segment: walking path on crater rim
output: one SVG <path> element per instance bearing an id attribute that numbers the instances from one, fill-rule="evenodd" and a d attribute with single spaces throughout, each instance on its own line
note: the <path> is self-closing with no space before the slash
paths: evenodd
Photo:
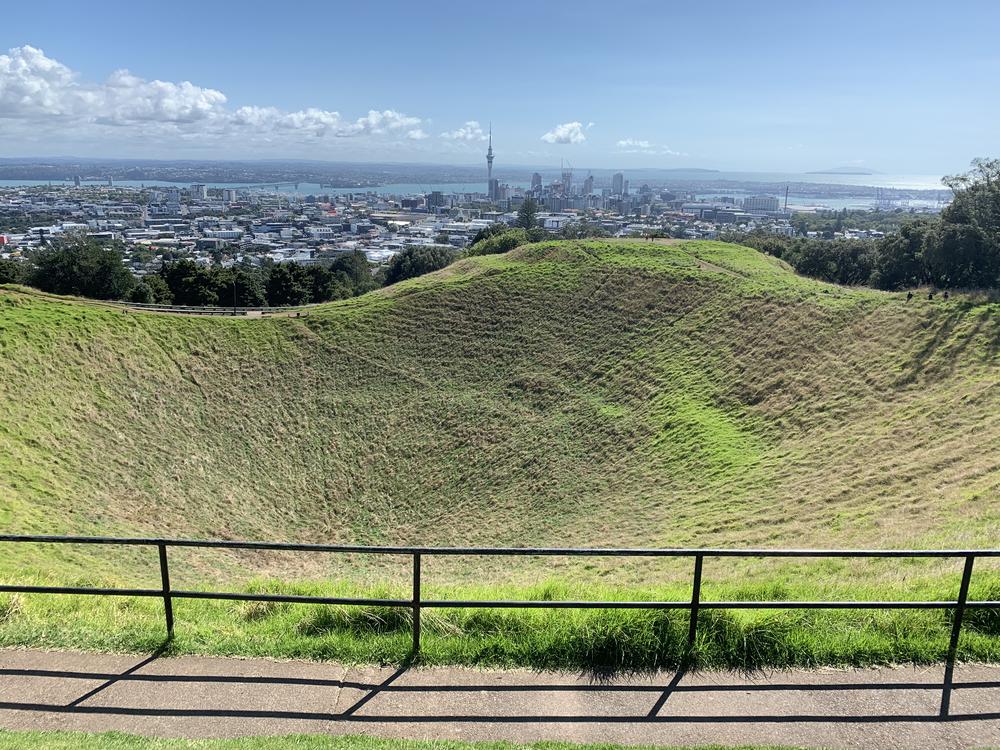
<path id="1" fill-rule="evenodd" d="M 369 735 L 388 738 L 535 741 L 550 739 L 579 742 L 657 745 L 754 744 L 833 748 L 981 748 L 1000 745 L 1000 665 L 960 665 L 956 668 L 949 719 L 939 717 L 944 666 L 835 670 L 783 670 L 754 675 L 721 672 L 667 673 L 602 677 L 587 675 L 438 667 L 346 667 L 339 664 L 191 656 L 123 655 L 0 649 L 0 727 L 15 730 L 116 731 L 160 737 L 210 738 L 311 733 Z"/>

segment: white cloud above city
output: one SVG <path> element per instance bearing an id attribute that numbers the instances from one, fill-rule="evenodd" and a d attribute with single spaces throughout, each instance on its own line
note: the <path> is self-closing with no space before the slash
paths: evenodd
<path id="1" fill-rule="evenodd" d="M 484 142 L 488 140 L 488 135 L 479 122 L 475 120 L 471 120 L 464 123 L 464 125 L 452 131 L 448 131 L 441 133 L 441 137 L 447 140 L 466 142 Z"/>
<path id="2" fill-rule="evenodd" d="M 541 140 L 547 143 L 554 144 L 580 144 L 587 140 L 584 130 L 593 126 L 593 123 L 589 123 L 586 127 L 579 121 L 573 121 L 556 125 L 555 127 L 541 136 Z"/>
<path id="3" fill-rule="evenodd" d="M 312 107 L 294 111 L 255 105 L 231 108 L 224 92 L 190 83 L 143 79 L 124 69 L 116 70 L 103 82 L 86 81 L 77 72 L 34 47 L 27 45 L 11 49 L 0 57 L 0 119 L 9 121 L 4 130 L 29 130 L 36 127 L 81 128 L 97 131 L 128 129 L 130 135 L 160 137 L 171 135 L 213 137 L 234 135 L 252 139 L 279 136 L 302 139 L 378 137 L 382 136 L 421 140 L 430 137 L 421 127 L 424 119 L 391 109 L 371 110 L 359 117 L 349 118 L 336 111 Z"/>

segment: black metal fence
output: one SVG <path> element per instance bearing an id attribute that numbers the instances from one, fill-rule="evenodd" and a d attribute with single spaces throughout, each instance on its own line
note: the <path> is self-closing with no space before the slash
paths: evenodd
<path id="1" fill-rule="evenodd" d="M 150 303 L 142 303 L 107 301 L 106 304 L 119 306 L 126 310 L 132 309 L 151 312 L 176 313 L 194 315 L 223 316 L 246 316 L 259 315 L 263 316 L 292 313 L 304 314 L 307 306 L 248 307 L 244 306 L 225 305 L 211 306 L 190 306 Z"/>
<path id="2" fill-rule="evenodd" d="M 688 649 L 695 647 L 700 609 L 952 609 L 952 626 L 946 659 L 940 715 L 948 716 L 958 644 L 965 610 L 972 608 L 1000 608 L 1000 601 L 969 600 L 968 595 L 976 558 L 1000 558 L 1000 549 L 976 550 L 877 550 L 618 548 L 550 548 L 424 547 L 332 545 L 216 540 L 190 540 L 178 539 L 0 535 L 0 543 L 37 543 L 138 546 L 157 548 L 161 588 L 110 588 L 0 584 L 0 592 L 17 593 L 145 597 L 163 598 L 167 637 L 174 635 L 173 599 L 198 599 L 398 607 L 412 610 L 412 655 L 420 652 L 422 608 L 678 609 L 689 611 Z M 421 563 L 424 556 L 538 556 L 686 558 L 693 559 L 693 580 L 690 601 L 498 600 L 428 600 L 422 598 Z M 934 601 L 705 601 L 701 599 L 703 565 L 705 558 L 805 558 L 894 559 L 934 558 L 963 560 L 963 569 L 955 600 Z M 345 553 L 403 556 L 412 558 L 412 593 L 409 599 L 332 597 L 284 594 L 179 590 L 171 588 L 168 548 L 198 548 L 240 550 Z"/>

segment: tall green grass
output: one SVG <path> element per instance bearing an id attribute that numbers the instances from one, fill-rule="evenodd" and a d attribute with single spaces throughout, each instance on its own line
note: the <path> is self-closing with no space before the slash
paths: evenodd
<path id="1" fill-rule="evenodd" d="M 689 614 L 686 610 L 586 609 L 429 608 L 423 610 L 421 662 L 426 664 L 532 668 L 605 672 L 668 669 L 680 666 L 745 670 L 826 665 L 864 666 L 910 662 L 931 663 L 945 659 L 952 622 L 948 610 L 701 610 L 694 649 L 688 645 Z M 175 639 L 167 645 L 167 654 L 207 654 L 333 660 L 350 663 L 400 663 L 410 656 L 412 616 L 409 608 L 310 605 L 264 602 L 227 602 L 175 599 Z M 146 599 L 8 595 L 0 600 L 0 645 L 141 652 L 154 650 L 164 643 L 164 615 L 160 600 Z M 546 601 L 576 599 L 687 601 L 686 589 L 627 590 L 597 587 L 584 590 L 551 581 L 526 589 L 494 587 L 464 588 L 425 592 L 425 597 Z M 1000 662 L 1000 611 L 969 610 L 960 644 L 961 659 Z M 346 585 L 316 584 L 290 585 L 261 580 L 248 589 L 257 592 L 385 598 L 402 596 L 400 591 L 389 587 L 358 589 Z M 711 598 L 728 600 L 807 599 L 810 591 L 768 585 L 715 588 Z M 836 598 L 880 598 L 878 589 L 845 586 L 825 594 Z M 930 585 L 912 596 L 937 600 L 954 594 Z M 1000 586 L 976 586 L 972 598 L 997 597 Z"/>

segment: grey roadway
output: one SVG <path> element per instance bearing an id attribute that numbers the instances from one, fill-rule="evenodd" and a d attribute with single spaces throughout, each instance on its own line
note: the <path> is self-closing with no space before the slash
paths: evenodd
<path id="1" fill-rule="evenodd" d="M 198 657 L 157 657 L 11 650 L 0 650 L 0 727 L 11 729 L 102 731 L 114 730 L 151 736 L 201 738 L 302 733 L 355 734 L 423 739 L 508 740 L 526 742 L 545 739 L 651 745 L 768 744 L 833 748 L 1000 748 L 1000 666 L 958 665 L 948 720 L 939 718 L 943 667 L 858 670 L 779 671 L 753 676 L 717 672 L 621 676 L 606 681 L 585 675 L 441 668 L 347 668 L 334 664 Z"/>

